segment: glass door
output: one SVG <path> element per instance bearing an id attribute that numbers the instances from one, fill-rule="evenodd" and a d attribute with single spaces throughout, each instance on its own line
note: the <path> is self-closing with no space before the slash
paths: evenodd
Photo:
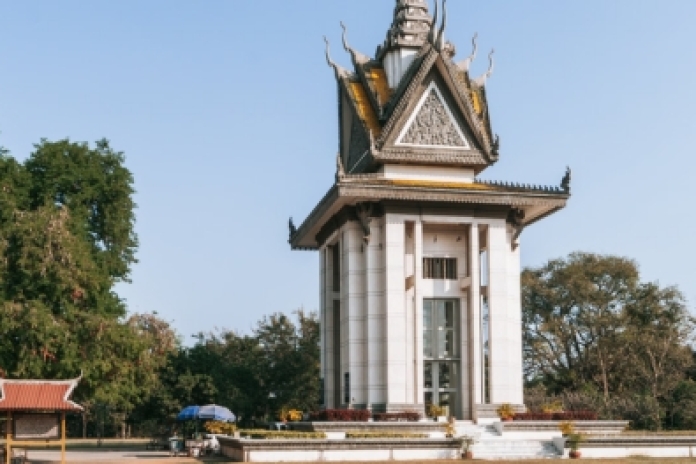
<path id="1" fill-rule="evenodd" d="M 459 396 L 460 357 L 459 328 L 459 309 L 458 300 L 425 299 L 423 306 L 424 392 L 424 400 L 427 412 L 432 404 L 440 407 L 444 416 L 457 416 Z"/>

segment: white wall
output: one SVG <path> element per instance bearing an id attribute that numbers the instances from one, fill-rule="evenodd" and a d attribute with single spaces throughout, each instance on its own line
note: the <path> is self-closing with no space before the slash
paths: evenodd
<path id="1" fill-rule="evenodd" d="M 411 180 L 434 181 L 449 182 L 472 183 L 476 177 L 473 169 L 448 167 L 426 166 L 392 165 L 385 165 L 380 170 L 384 178 L 391 179 Z"/>

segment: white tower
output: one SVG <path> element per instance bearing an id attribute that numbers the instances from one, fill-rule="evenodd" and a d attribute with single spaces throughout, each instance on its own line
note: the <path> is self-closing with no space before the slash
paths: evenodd
<path id="1" fill-rule="evenodd" d="M 433 20 L 422 0 L 397 0 L 392 28 L 374 60 L 351 49 L 344 35 L 344 45 L 352 57 L 353 71 L 349 72 L 328 59 L 335 71 L 339 92 L 339 153 L 334 184 L 297 230 L 291 222 L 290 243 L 293 249 L 318 250 L 320 259 L 322 347 L 322 372 L 325 408 L 368 408 L 374 411 L 424 411 L 429 402 L 445 407 L 447 413 L 466 420 L 493 416 L 496 405 L 506 402 L 523 407 L 519 234 L 527 226 L 564 207 L 569 196 L 569 178 L 560 187 L 533 187 L 478 181 L 475 176 L 498 160 L 498 139 L 491 130 L 485 86 L 487 76 L 471 80 L 467 70 L 472 57 L 458 65 L 453 61 L 454 47 L 444 41 L 445 24 Z"/>

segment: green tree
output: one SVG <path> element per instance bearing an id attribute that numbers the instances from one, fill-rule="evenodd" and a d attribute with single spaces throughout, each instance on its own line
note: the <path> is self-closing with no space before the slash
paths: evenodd
<path id="1" fill-rule="evenodd" d="M 521 278 L 522 288 L 523 332 L 526 374 L 528 379 L 542 378 L 548 387 L 558 391 L 568 388 L 576 389 L 590 382 L 598 386 L 607 400 L 612 382 L 620 382 L 619 367 L 622 361 L 622 345 L 617 341 L 623 326 L 623 310 L 625 303 L 637 286 L 639 274 L 634 262 L 624 258 L 583 253 L 573 253 L 566 259 L 556 259 L 539 268 L 524 270 Z"/>
<path id="2" fill-rule="evenodd" d="M 640 282 L 637 265 L 632 261 L 621 257 L 597 255 L 589 253 L 573 253 L 566 259 L 556 259 L 537 269 L 526 269 L 522 275 L 522 289 L 525 366 L 528 386 L 542 384 L 548 392 L 584 405 L 592 403 L 608 417 L 621 416 L 634 419 L 637 426 L 660 429 L 665 424 L 669 410 L 677 404 L 689 404 L 692 388 L 684 383 L 694 362 L 691 347 L 694 321 L 687 311 L 683 295 L 674 287 L 661 288 L 657 284 Z"/>
<path id="3" fill-rule="evenodd" d="M 19 163 L 4 152 L 0 156 L 0 362 L 9 376 L 24 378 L 71 378 L 83 372 L 83 379 L 74 397 L 89 406 L 101 404 L 122 412 L 131 411 L 157 384 L 158 380 L 154 374 L 164 363 L 170 351 L 174 349 L 175 334 L 166 322 L 151 314 L 127 316 L 126 305 L 113 290 L 115 283 L 128 280 L 137 245 L 134 229 L 133 177 L 125 166 L 123 153 L 113 151 L 105 140 L 96 143 L 96 147 L 64 140 L 53 142 L 42 140 L 24 163 Z"/>

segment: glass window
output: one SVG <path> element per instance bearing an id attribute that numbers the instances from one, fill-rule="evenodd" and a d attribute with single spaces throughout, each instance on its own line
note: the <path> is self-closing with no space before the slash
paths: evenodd
<path id="1" fill-rule="evenodd" d="M 457 258 L 428 257 L 423 257 L 423 279 L 438 279 L 457 280 Z"/>
<path id="2" fill-rule="evenodd" d="M 432 388 L 433 379 L 432 376 L 432 363 L 427 363 L 427 361 L 424 365 L 424 384 L 425 388 Z"/>

